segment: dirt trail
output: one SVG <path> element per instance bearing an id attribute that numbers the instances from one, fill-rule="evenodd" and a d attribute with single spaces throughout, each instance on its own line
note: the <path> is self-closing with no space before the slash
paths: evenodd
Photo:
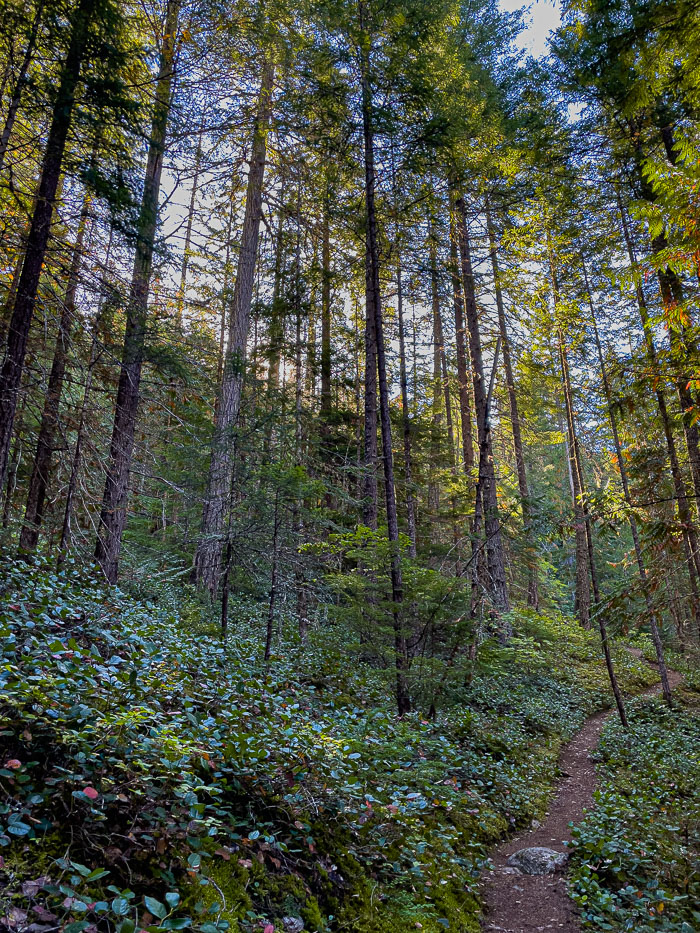
<path id="1" fill-rule="evenodd" d="M 566 853 L 566 843 L 571 837 L 569 823 L 579 823 L 592 803 L 596 781 L 595 766 L 590 754 L 596 749 L 604 722 L 614 712 L 606 711 L 593 715 L 563 750 L 558 763 L 563 777 L 556 786 L 549 808 L 539 828 L 528 830 L 499 845 L 492 854 L 494 869 L 485 880 L 483 891 L 485 914 L 482 924 L 483 933 L 530 933 L 534 931 L 561 931 L 577 933 L 581 930 L 576 908 L 567 895 L 566 872 L 536 876 L 517 873 L 507 865 L 508 856 L 525 847 L 542 846 Z M 682 678 L 676 672 L 668 671 L 671 688 L 677 687 Z M 661 691 L 659 685 L 645 692 L 650 694 Z M 637 657 L 642 654 L 630 649 Z"/>

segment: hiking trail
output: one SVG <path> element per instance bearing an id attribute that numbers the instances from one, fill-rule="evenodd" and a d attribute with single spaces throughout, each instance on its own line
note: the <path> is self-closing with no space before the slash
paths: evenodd
<path id="1" fill-rule="evenodd" d="M 561 777 L 554 789 L 549 807 L 541 822 L 498 845 L 492 853 L 493 870 L 483 881 L 484 914 L 481 929 L 486 933 L 530 933 L 536 931 L 561 931 L 565 933 L 578 933 L 582 929 L 575 904 L 568 898 L 566 869 L 547 874 L 531 875 L 522 873 L 508 864 L 509 857 L 520 850 L 533 847 L 545 847 L 561 853 L 567 853 L 566 843 L 571 840 L 570 823 L 578 824 L 592 804 L 596 781 L 595 764 L 591 756 L 597 747 L 602 729 L 608 717 L 617 713 L 608 710 L 596 713 L 588 719 L 580 730 L 563 749 L 559 761 Z M 677 672 L 668 670 L 670 688 L 675 689 L 683 679 Z M 660 683 L 645 691 L 643 696 L 660 692 Z M 629 648 L 630 652 L 641 658 L 641 651 Z"/>

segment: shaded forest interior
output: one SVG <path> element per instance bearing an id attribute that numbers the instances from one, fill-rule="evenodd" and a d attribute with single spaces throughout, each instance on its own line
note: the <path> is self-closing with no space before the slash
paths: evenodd
<path id="1" fill-rule="evenodd" d="M 556 774 L 558 750 L 595 708 L 615 705 L 601 745 L 608 804 L 579 831 L 571 885 L 585 922 L 604 929 L 690 933 L 697 928 L 697 721 L 692 715 L 700 638 L 700 71 L 700 8 L 694 0 L 586 0 L 565 3 L 543 56 L 523 52 L 524 11 L 506 12 L 493 0 L 315 0 L 297 5 L 282 0 L 0 0 L 0 636 L 0 847 L 6 929 L 265 931 L 478 930 L 480 874 L 495 840 L 541 815 Z M 654 867 L 620 867 L 617 879 L 591 878 L 595 847 L 626 805 L 620 783 L 634 760 L 668 788 L 669 821 L 655 854 L 676 867 L 653 888 Z M 26 894 L 37 847 L 42 883 Z M 657 680 L 661 700 L 632 699 Z M 81 828 L 67 845 L 65 831 L 78 812 Z M 667 667 L 684 676 L 672 692 Z M 384 750 L 366 760 L 368 740 Z"/>

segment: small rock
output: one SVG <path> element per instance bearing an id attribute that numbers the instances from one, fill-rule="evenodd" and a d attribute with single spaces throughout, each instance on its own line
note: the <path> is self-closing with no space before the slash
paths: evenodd
<path id="1" fill-rule="evenodd" d="M 287 916 L 282 919 L 283 930 L 287 933 L 301 933 L 304 929 L 304 921 L 300 918 Z"/>
<path id="2" fill-rule="evenodd" d="M 531 825 L 531 829 L 534 830 L 541 828 L 541 823 L 538 819 L 533 819 Z"/>
<path id="3" fill-rule="evenodd" d="M 565 866 L 568 860 L 568 855 L 546 847 L 531 847 L 520 850 L 512 855 L 508 860 L 508 864 L 529 875 L 540 875 L 549 874 L 561 869 Z"/>

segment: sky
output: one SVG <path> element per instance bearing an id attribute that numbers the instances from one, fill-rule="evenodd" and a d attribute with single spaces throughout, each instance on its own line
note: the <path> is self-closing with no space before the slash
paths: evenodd
<path id="1" fill-rule="evenodd" d="M 557 28 L 561 21 L 559 0 L 536 0 L 528 4 L 520 0 L 499 0 L 500 9 L 511 12 L 525 7 L 526 11 L 524 19 L 526 28 L 515 43 L 524 51 L 536 57 L 544 56 L 547 52 L 547 37 L 549 32 Z"/>

